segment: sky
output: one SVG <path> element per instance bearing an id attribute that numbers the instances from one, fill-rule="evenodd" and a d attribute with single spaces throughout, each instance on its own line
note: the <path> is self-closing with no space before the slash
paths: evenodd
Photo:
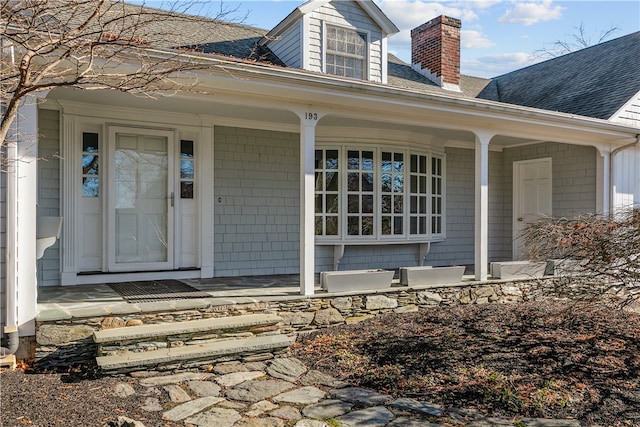
<path id="1" fill-rule="evenodd" d="M 578 33 L 578 27 L 582 26 L 584 33 L 591 44 L 596 44 L 603 33 L 610 29 L 616 29 L 607 40 L 619 37 L 640 30 L 640 0 L 610 1 L 566 1 L 543 0 L 539 1 L 491 0 L 449 1 L 436 2 L 421 0 L 373 0 L 401 31 L 388 39 L 388 50 L 406 62 L 410 62 L 410 30 L 427 21 L 442 14 L 462 20 L 461 41 L 461 74 L 488 78 L 497 76 L 549 58 L 540 57 L 540 50 L 552 50 L 556 41 L 572 42 L 572 37 Z M 304 1 L 274 0 L 232 1 L 223 0 L 224 7 L 236 10 L 236 16 L 241 17 L 244 24 L 266 29 L 271 29 Z M 154 2 L 147 0 L 147 5 Z"/>

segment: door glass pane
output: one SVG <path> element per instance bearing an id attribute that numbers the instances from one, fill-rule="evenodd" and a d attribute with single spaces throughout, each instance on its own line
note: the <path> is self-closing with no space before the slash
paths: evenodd
<path id="1" fill-rule="evenodd" d="M 115 210 L 115 263 L 167 262 L 168 258 L 167 227 L 168 164 L 167 137 L 161 137 L 126 134 L 117 134 L 114 160 Z"/>

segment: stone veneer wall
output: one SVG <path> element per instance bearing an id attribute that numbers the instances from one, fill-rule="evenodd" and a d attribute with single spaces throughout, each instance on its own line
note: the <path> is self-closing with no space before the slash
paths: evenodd
<path id="1" fill-rule="evenodd" d="M 97 345 L 93 342 L 92 335 L 94 331 L 108 328 L 188 321 L 206 318 L 232 316 L 257 313 L 274 313 L 282 318 L 280 332 L 291 335 L 303 332 L 309 332 L 334 325 L 354 323 L 382 313 L 403 313 L 461 304 L 514 303 L 556 297 L 556 279 L 550 278 L 542 280 L 487 283 L 417 289 L 402 287 L 383 291 L 343 294 L 332 296 L 319 294 L 313 297 L 224 305 L 217 305 L 194 303 L 193 308 L 176 311 L 137 312 L 120 315 L 81 317 L 37 323 L 36 361 L 45 366 L 67 366 L 74 363 L 87 362 L 97 355 Z M 140 351 L 149 350 L 148 343 L 141 343 Z"/>

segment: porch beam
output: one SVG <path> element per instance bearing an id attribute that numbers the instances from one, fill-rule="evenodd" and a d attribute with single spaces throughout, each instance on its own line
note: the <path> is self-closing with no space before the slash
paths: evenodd
<path id="1" fill-rule="evenodd" d="M 489 184 L 489 143 L 494 134 L 489 132 L 477 131 L 475 132 L 475 239 L 474 243 L 475 261 L 475 280 L 486 280 L 488 277 L 488 196 L 489 192 L 488 188 Z"/>

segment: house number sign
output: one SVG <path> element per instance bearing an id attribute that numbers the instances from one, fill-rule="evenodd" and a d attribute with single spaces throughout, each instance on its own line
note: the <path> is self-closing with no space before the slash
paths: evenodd
<path id="1" fill-rule="evenodd" d="M 318 119 L 318 114 L 313 112 L 305 112 L 305 119 L 308 120 L 312 120 L 317 121 Z"/>

